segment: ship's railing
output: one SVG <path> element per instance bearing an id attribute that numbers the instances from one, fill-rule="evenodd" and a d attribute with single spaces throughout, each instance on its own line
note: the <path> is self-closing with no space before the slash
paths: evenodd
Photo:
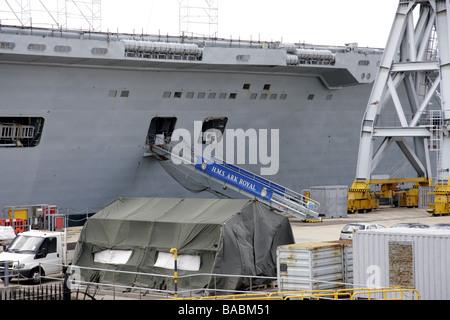
<path id="1" fill-rule="evenodd" d="M 35 129 L 34 126 L 30 126 L 14 123 L 0 123 L 0 139 L 11 139 L 32 138 L 34 137 L 34 133 Z"/>
<path id="2" fill-rule="evenodd" d="M 76 30 L 66 29 L 46 28 L 19 26 L 0 24 L 0 33 L 38 36 L 54 38 L 79 39 L 107 41 L 119 41 L 126 40 L 147 41 L 165 43 L 194 43 L 201 47 L 225 47 L 248 48 L 262 48 L 275 49 L 279 47 L 280 41 L 275 41 L 245 40 L 239 39 L 231 39 L 212 37 L 173 36 L 169 35 L 153 34 L 136 34 L 113 32 L 105 32 L 89 30 Z M 319 45 L 309 45 L 309 47 L 322 47 Z M 342 47 L 335 47 L 337 49 Z"/>
<path id="3" fill-rule="evenodd" d="M 184 46 L 194 45 L 200 48 L 212 47 L 235 48 L 279 49 L 287 49 L 289 56 L 287 60 L 287 64 L 334 64 L 334 54 L 341 52 L 347 52 L 350 50 L 368 54 L 382 54 L 383 50 L 375 48 L 363 48 L 344 46 L 334 46 L 299 43 L 285 43 L 281 41 L 269 41 L 219 38 L 213 37 L 175 36 L 157 34 L 136 34 L 113 32 L 107 32 L 88 30 L 79 30 L 48 28 L 43 28 L 28 26 L 23 26 L 5 25 L 0 23 L 0 33 L 7 34 L 40 36 L 46 38 L 80 39 L 83 40 L 95 40 L 109 42 L 118 42 L 122 41 L 129 42 L 137 42 L 141 44 L 150 43 L 158 43 L 162 45 L 179 45 Z M 128 50 L 127 55 L 139 54 L 146 50 Z M 148 54 L 141 57 L 150 57 Z M 156 52 L 151 50 L 147 52 Z"/>

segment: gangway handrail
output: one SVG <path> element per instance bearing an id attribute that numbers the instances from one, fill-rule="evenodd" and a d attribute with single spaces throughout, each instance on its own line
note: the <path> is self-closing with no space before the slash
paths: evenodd
<path id="1" fill-rule="evenodd" d="M 250 192 L 251 196 L 262 200 L 267 204 L 282 211 L 296 215 L 300 214 L 304 218 L 316 218 L 319 216 L 318 211 L 320 204 L 312 199 L 260 176 L 252 172 L 228 163 L 211 155 L 211 159 L 207 159 L 195 152 L 195 148 L 193 148 L 186 143 L 186 147 L 190 149 L 190 156 L 183 153 L 183 157 L 172 153 L 171 143 L 169 142 L 162 145 L 149 144 L 150 150 L 153 154 L 157 154 L 161 156 L 166 156 L 169 154 L 173 157 L 177 157 L 181 160 L 189 160 L 185 162 L 192 165 L 187 167 L 224 183 L 231 185 L 239 192 L 249 195 L 248 190 L 243 189 L 231 181 L 224 179 L 219 175 L 215 175 L 204 170 L 210 163 L 249 179 L 257 184 L 264 190 L 260 195 L 254 192 Z"/>
<path id="2" fill-rule="evenodd" d="M 292 196 L 298 200 L 302 200 L 306 205 L 307 201 L 303 200 L 308 198 L 310 202 L 316 205 L 320 205 L 317 202 L 303 195 L 288 188 L 282 186 L 268 179 L 262 177 L 254 173 L 228 163 L 220 159 L 213 157 L 210 160 L 216 163 L 218 162 L 225 167 L 230 169 L 238 173 L 246 176 L 251 179 L 252 179 L 261 183 L 268 187 L 273 188 L 274 192 L 283 196 L 286 197 L 287 195 L 291 197 Z"/>
<path id="3" fill-rule="evenodd" d="M 304 197 L 304 196 L 294 191 L 280 185 L 268 179 L 262 177 L 254 173 L 231 164 L 221 159 L 212 156 L 211 159 L 206 159 L 213 162 L 218 163 L 235 172 L 246 176 L 259 182 L 263 184 L 267 182 L 267 186 L 271 187 L 273 189 L 278 192 L 281 191 L 285 193 L 288 191 L 289 192 L 300 197 Z M 158 145 L 152 144 L 150 149 L 155 149 L 171 155 L 176 156 L 177 155 L 172 154 L 172 142 L 167 142 L 162 145 Z M 186 143 L 182 141 L 191 151 L 191 160 L 197 160 L 199 156 L 203 158 L 203 156 L 195 152 L 195 148 L 192 147 Z"/>
<path id="4" fill-rule="evenodd" d="M 274 191 L 271 201 L 278 205 L 290 210 L 296 211 L 300 211 L 315 217 L 317 216 L 316 210 L 317 211 L 319 207 L 319 203 L 305 196 L 287 188 L 281 186 L 271 181 L 246 170 L 233 165 L 229 164 L 222 160 L 212 157 L 211 161 L 217 164 L 217 160 L 221 166 L 222 165 L 227 168 L 231 168 L 231 170 L 237 173 L 244 175 L 250 179 L 255 180 Z M 286 203 L 281 200 L 286 200 L 291 203 Z M 284 192 L 280 192 L 279 190 L 284 190 Z M 278 196 L 282 198 L 283 199 L 279 199 Z"/>
<path id="5" fill-rule="evenodd" d="M 284 203 L 272 199 L 272 202 L 280 206 L 293 211 L 298 211 L 298 210 Z M 312 215 L 310 216 L 314 216 L 314 211 L 306 207 L 303 207 L 300 209 L 306 211 L 306 213 Z M 285 211 L 284 209 L 283 211 Z M 281 208 L 280 209 L 281 211 Z"/>

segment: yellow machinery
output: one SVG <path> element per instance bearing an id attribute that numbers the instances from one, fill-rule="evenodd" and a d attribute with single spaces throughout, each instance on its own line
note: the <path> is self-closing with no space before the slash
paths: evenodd
<path id="1" fill-rule="evenodd" d="M 380 198 L 393 199 L 398 195 L 400 196 L 399 207 L 418 207 L 419 191 L 419 186 L 428 186 L 431 184 L 431 180 L 427 178 L 400 178 L 398 179 L 379 179 L 362 182 L 355 181 L 349 190 L 348 195 L 348 212 L 352 213 L 357 212 L 369 212 L 379 207 L 379 201 L 376 197 L 378 194 Z M 403 183 L 415 183 L 411 189 L 407 190 L 397 190 L 398 185 Z M 372 192 L 369 185 L 381 185 L 381 190 L 378 192 Z"/>
<path id="2" fill-rule="evenodd" d="M 352 186 L 349 190 L 348 195 L 347 205 L 347 209 L 349 213 L 360 212 L 369 212 L 379 207 L 379 201 L 375 198 L 375 194 L 370 190 L 370 181 L 361 182 L 355 181 Z"/>
<path id="3" fill-rule="evenodd" d="M 22 219 L 26 221 L 27 221 L 28 217 L 28 210 L 27 208 L 17 207 L 12 207 L 8 209 L 8 219 Z"/>
<path id="4" fill-rule="evenodd" d="M 445 215 L 450 214 L 450 181 L 446 184 L 436 185 L 435 190 L 430 193 L 435 195 L 434 203 L 429 204 L 429 208 L 427 210 L 430 214 L 435 215 Z"/>

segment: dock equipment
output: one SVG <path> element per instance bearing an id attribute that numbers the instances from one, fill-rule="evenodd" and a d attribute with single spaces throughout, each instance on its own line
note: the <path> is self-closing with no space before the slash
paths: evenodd
<path id="1" fill-rule="evenodd" d="M 60 220 L 62 216 L 58 212 L 58 208 L 56 205 L 40 204 L 36 204 L 34 205 L 8 206 L 2 208 L 3 214 L 8 216 L 8 220 L 12 221 L 15 220 L 20 221 L 18 220 L 24 221 L 27 226 L 31 227 L 31 229 L 39 229 L 54 230 L 55 227 L 59 228 L 61 224 Z"/>
<path id="2" fill-rule="evenodd" d="M 173 164 L 170 158 L 179 156 L 171 153 L 172 146 L 169 142 L 163 145 L 150 145 L 150 150 L 143 155 L 146 156 L 154 156 L 160 161 L 165 162 L 174 166 L 181 165 L 205 177 L 222 185 L 223 190 L 229 188 L 238 192 L 241 194 L 266 204 L 272 208 L 290 215 L 304 221 L 312 221 L 319 218 L 318 208 L 320 204 L 306 196 L 286 188 L 252 172 L 213 157 L 208 159 L 190 149 L 192 154 L 183 156 L 184 160 L 181 164 Z"/>
<path id="3" fill-rule="evenodd" d="M 378 183 L 373 173 L 393 142 L 397 144 L 415 172 L 416 177 L 405 177 L 415 184 L 411 191 L 404 192 L 405 203 L 415 205 L 416 190 L 421 186 L 434 186 L 435 199 L 427 211 L 433 214 L 450 214 L 450 186 L 449 181 L 450 159 L 450 137 L 448 133 L 450 122 L 450 51 L 449 33 L 450 19 L 448 14 L 449 1 L 400 0 L 388 40 L 371 93 L 362 122 L 356 174 L 356 178 L 348 192 L 348 212 L 376 209 L 377 202 L 369 186 Z M 399 180 L 389 178 L 383 180 L 380 196 L 393 196 Z M 393 112 L 396 116 L 395 122 L 388 125 L 382 120 L 388 112 Z M 436 176 L 433 183 L 431 156 L 435 156 Z M 400 92 L 406 94 L 408 103 L 402 103 L 399 97 Z"/>
<path id="4" fill-rule="evenodd" d="M 25 231 L 25 220 L 21 219 L 0 219 L 0 226 L 11 227 L 14 231 L 15 233 L 19 233 Z"/>

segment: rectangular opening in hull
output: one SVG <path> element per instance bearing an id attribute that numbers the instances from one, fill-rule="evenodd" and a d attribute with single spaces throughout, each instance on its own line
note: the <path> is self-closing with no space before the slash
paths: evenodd
<path id="1" fill-rule="evenodd" d="M 176 125 L 177 119 L 176 117 L 154 117 L 151 121 L 147 136 L 147 142 L 146 140 L 147 145 L 160 144 L 164 144 L 157 141 L 162 139 L 166 142 L 170 142 L 171 137 Z"/>
<path id="2" fill-rule="evenodd" d="M 41 136 L 44 124 L 44 118 L 38 117 L 0 117 L 0 147 L 36 147 L 40 142 Z"/>
<path id="3" fill-rule="evenodd" d="M 209 144 L 215 142 L 213 141 L 219 142 L 223 135 L 228 119 L 227 117 L 209 117 L 204 120 L 202 126 L 202 134 L 200 138 L 203 145 L 204 144 Z"/>

